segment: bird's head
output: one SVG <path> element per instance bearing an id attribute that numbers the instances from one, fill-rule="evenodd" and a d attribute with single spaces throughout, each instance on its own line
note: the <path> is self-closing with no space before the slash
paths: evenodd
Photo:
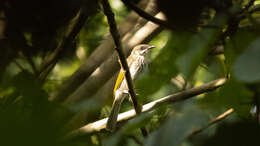
<path id="1" fill-rule="evenodd" d="M 132 52 L 134 54 L 144 56 L 153 48 L 155 48 L 155 46 L 151 45 L 143 44 L 139 44 L 141 45 L 137 45 L 136 48 L 135 46 Z"/>

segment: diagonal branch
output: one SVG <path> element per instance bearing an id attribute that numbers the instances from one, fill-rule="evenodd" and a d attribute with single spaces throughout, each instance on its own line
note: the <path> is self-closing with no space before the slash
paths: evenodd
<path id="1" fill-rule="evenodd" d="M 130 96 L 133 103 L 134 108 L 136 113 L 139 114 L 140 114 L 142 110 L 141 107 L 142 107 L 138 102 L 136 96 L 135 90 L 134 89 L 134 85 L 131 76 L 126 58 L 123 52 L 122 46 L 119 33 L 117 27 L 116 20 L 115 22 L 114 14 L 108 2 L 108 0 L 102 0 L 102 4 L 104 9 L 104 12 L 107 17 L 110 29 L 110 32 L 114 40 L 114 42 L 116 46 L 115 48 L 117 52 L 123 69 L 125 73 L 125 77 L 127 82 L 128 87 Z M 145 137 L 147 134 L 146 130 L 142 129 L 142 132 Z"/>
<path id="2" fill-rule="evenodd" d="M 241 14 L 249 10 L 250 7 L 254 5 L 255 1 L 256 0 L 250 0 L 246 6 L 240 11 L 240 15 Z"/>
<path id="3" fill-rule="evenodd" d="M 104 9 L 104 12 L 107 17 L 110 29 L 110 32 L 114 40 L 114 42 L 116 46 L 115 48 L 117 52 L 123 69 L 125 73 L 125 76 L 129 90 L 129 93 L 133 102 L 134 106 L 135 109 L 137 114 L 141 112 L 141 110 L 142 109 L 138 108 L 138 104 L 136 98 L 136 94 L 134 88 L 133 81 L 132 81 L 128 65 L 126 59 L 126 58 L 122 50 L 122 45 L 120 40 L 120 36 L 118 31 L 117 29 L 117 25 L 114 18 L 114 15 L 109 4 L 107 0 L 102 0 L 102 4 Z"/>
<path id="4" fill-rule="evenodd" d="M 147 20 L 159 25 L 165 28 L 166 28 L 170 29 L 175 30 L 177 29 L 176 26 L 175 26 L 171 24 L 167 21 L 165 20 L 159 19 L 151 15 L 142 9 L 137 6 L 132 2 L 130 1 L 132 0 L 122 0 L 123 3 L 128 7 L 134 11 L 141 17 L 142 17 Z M 213 25 L 208 25 L 206 26 L 202 26 L 205 28 L 213 28 L 215 29 L 220 27 Z M 193 32 L 197 32 L 193 29 L 188 29 L 185 31 Z M 179 29 L 181 28 L 178 28 L 178 30 Z"/>
<path id="5" fill-rule="evenodd" d="M 167 21 L 159 19 L 149 14 L 138 7 L 132 2 L 128 0 L 122 0 L 123 3 L 128 7 L 134 11 L 140 16 L 150 21 L 154 22 L 154 23 L 162 26 L 166 28 L 172 29 L 176 29 L 173 26 L 168 23 L 167 22 Z"/>
<path id="6" fill-rule="evenodd" d="M 201 129 L 194 130 L 188 137 L 189 138 L 197 134 L 202 132 L 202 131 L 215 124 L 223 120 L 227 117 L 231 115 L 234 111 L 234 110 L 235 109 L 231 108 L 229 109 L 220 115 L 210 121 L 206 126 L 201 128 Z"/>
<path id="7" fill-rule="evenodd" d="M 149 103 L 143 105 L 142 112 L 145 112 L 150 111 L 155 108 L 159 106 L 171 102 L 169 103 L 173 103 L 185 100 L 195 96 L 201 94 L 211 91 L 212 91 L 222 86 L 226 82 L 226 78 L 221 78 L 216 80 L 215 80 L 198 87 L 196 87 L 189 89 L 173 94 L 169 95 Z M 97 122 L 90 123 L 79 129 L 73 131 L 67 135 L 65 139 L 70 138 L 81 135 L 84 135 L 90 133 L 97 132 L 105 128 L 106 124 L 108 118 L 104 118 L 104 119 L 96 121 Z M 118 122 L 130 119 L 135 117 L 136 115 L 135 111 L 133 109 L 126 112 L 122 113 L 118 115 Z"/>

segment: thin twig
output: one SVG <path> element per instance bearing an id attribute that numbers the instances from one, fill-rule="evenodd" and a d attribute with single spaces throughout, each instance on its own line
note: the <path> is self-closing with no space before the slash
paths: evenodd
<path id="1" fill-rule="evenodd" d="M 142 112 L 146 112 L 151 110 L 157 107 L 166 103 L 173 103 L 185 100 L 195 96 L 201 94 L 214 90 L 222 86 L 226 82 L 226 78 L 221 78 L 216 80 L 215 80 L 198 87 L 193 88 L 189 89 L 173 94 L 169 95 L 154 101 L 147 104 L 143 105 Z M 65 139 L 69 139 L 76 136 L 83 135 L 90 133 L 99 131 L 105 128 L 108 118 L 105 118 L 92 123 L 90 123 L 88 124 L 83 127 L 73 131 L 66 136 Z M 126 112 L 119 114 L 117 120 L 118 122 L 130 119 L 135 117 L 136 115 L 135 111 L 133 109 Z"/>
<path id="2" fill-rule="evenodd" d="M 134 91 L 134 86 L 129 69 L 126 59 L 125 55 L 124 55 L 121 42 L 119 33 L 117 27 L 116 20 L 115 22 L 114 14 L 112 10 L 108 1 L 109 0 L 102 0 L 102 4 L 103 6 L 104 12 L 107 17 L 110 29 L 110 32 L 112 36 L 116 47 L 115 48 L 117 52 L 123 69 L 125 73 L 125 77 L 127 82 L 128 87 L 130 96 L 133 103 L 134 108 L 137 114 L 140 114 L 142 110 L 141 107 L 142 107 L 138 102 L 136 96 L 135 89 Z M 147 135 L 147 131 L 146 130 L 142 128 L 141 130 L 143 135 L 145 136 Z"/>
<path id="3" fill-rule="evenodd" d="M 48 66 L 47 67 L 42 73 L 41 71 L 41 75 L 40 73 L 39 76 L 38 76 L 41 81 L 43 82 L 47 77 L 54 67 L 55 67 L 56 63 L 53 63 Z"/>
<path id="4" fill-rule="evenodd" d="M 254 95 L 254 102 L 256 110 L 255 112 L 257 124 L 258 122 L 260 125 L 260 118 L 259 120 L 260 116 L 259 118 L 260 114 L 260 108 L 259 110 L 260 106 L 259 103 L 260 105 L 259 100 L 259 95 L 260 95 L 258 90 L 257 90 L 255 86 L 251 86 L 251 90 L 252 88 L 255 94 Z"/>
<path id="5" fill-rule="evenodd" d="M 36 76 L 38 75 L 38 71 L 36 66 L 33 60 L 32 61 L 32 57 L 29 53 L 23 52 L 19 52 L 19 56 L 26 61 L 27 61 L 31 68 L 33 72 Z M 29 48 L 31 50 L 36 48 L 33 48 L 27 45 L 23 46 L 26 48 Z"/>
<path id="6" fill-rule="evenodd" d="M 13 60 L 14 64 L 16 64 L 18 68 L 20 68 L 21 71 L 25 71 L 25 70 L 21 64 L 16 60 Z"/>
<path id="7" fill-rule="evenodd" d="M 259 4 L 255 6 L 253 6 L 255 7 L 251 9 L 248 13 L 251 14 L 255 12 L 256 12 L 260 11 L 260 5 Z"/>
<path id="8" fill-rule="evenodd" d="M 38 71 L 36 66 L 31 56 L 29 55 L 23 54 L 23 55 L 26 59 L 27 61 L 30 65 L 33 71 L 36 76 L 38 75 Z M 29 47 L 28 45 L 27 47 Z"/>
<path id="9" fill-rule="evenodd" d="M 157 18 L 144 11 L 140 8 L 135 5 L 134 3 L 129 0 L 122 0 L 123 3 L 128 7 L 134 11 L 141 17 L 161 26 L 165 28 L 171 29 L 174 30 L 179 29 L 181 28 L 177 28 L 173 25 L 168 22 L 168 21 L 160 19 Z M 196 32 L 196 30 L 189 28 L 186 30 L 184 31 L 192 32 L 192 33 Z M 209 27 L 205 27 L 208 28 L 220 28 L 217 26 L 207 26 Z"/>
<path id="10" fill-rule="evenodd" d="M 163 26 L 163 27 L 171 29 L 175 29 L 175 27 L 174 27 L 167 22 L 167 21 L 159 19 L 149 14 L 138 7 L 133 3 L 131 1 L 127 0 L 122 0 L 123 3 L 128 7 L 134 11 L 140 16 L 159 25 Z"/>
<path id="11" fill-rule="evenodd" d="M 245 9 L 244 7 L 240 12 L 240 14 L 241 14 L 247 11 L 250 7 L 254 5 L 255 0 L 250 0 L 246 6 L 245 5 Z"/>
<path id="12" fill-rule="evenodd" d="M 229 109 L 217 117 L 213 119 L 204 127 L 200 129 L 195 130 L 187 137 L 190 138 L 195 135 L 202 132 L 206 129 L 215 124 L 223 120 L 234 112 L 234 110 L 235 109 L 231 108 Z"/>
<path id="13" fill-rule="evenodd" d="M 242 16 L 238 17 L 239 22 L 240 21 L 243 19 L 247 18 L 249 13 L 250 14 L 251 14 L 255 12 L 259 11 L 259 7 L 255 6 L 255 8 L 253 8 L 253 9 L 249 11 L 250 7 L 254 5 L 255 0 L 250 0 L 246 6 L 237 13 L 241 15 Z"/>
<path id="14" fill-rule="evenodd" d="M 18 54 L 20 55 L 19 56 L 26 61 L 27 61 L 31 68 L 34 74 L 37 75 L 38 71 L 37 73 L 37 69 L 35 65 L 35 64 L 30 56 L 25 54 L 22 52 Z M 18 60 L 14 60 L 14 63 L 23 71 L 27 70 L 26 69 L 22 67 L 23 66 L 16 61 Z M 28 47 L 30 46 L 25 46 Z"/>

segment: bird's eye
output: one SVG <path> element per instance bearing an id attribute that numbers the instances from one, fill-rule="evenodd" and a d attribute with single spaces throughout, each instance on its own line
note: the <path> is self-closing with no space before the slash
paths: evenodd
<path id="1" fill-rule="evenodd" d="M 139 49 L 143 50 L 146 50 L 149 46 L 143 46 Z"/>

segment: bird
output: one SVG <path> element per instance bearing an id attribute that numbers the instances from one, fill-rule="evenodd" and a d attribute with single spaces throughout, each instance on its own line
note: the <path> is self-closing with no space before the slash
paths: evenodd
<path id="1" fill-rule="evenodd" d="M 113 94 L 114 100 L 112 105 L 112 109 L 108 118 L 106 126 L 106 129 L 110 131 L 114 131 L 116 129 L 117 119 L 120 110 L 120 106 L 123 101 L 128 95 L 128 86 L 125 77 L 124 71 L 121 66 L 121 68 L 117 78 L 116 82 L 114 86 Z M 149 53 L 152 48 L 155 48 L 155 46 L 146 44 L 141 44 L 134 47 L 131 53 L 127 59 L 127 61 L 132 80 L 136 80 L 136 79 L 145 68 L 147 68 L 148 64 L 147 54 Z"/>

